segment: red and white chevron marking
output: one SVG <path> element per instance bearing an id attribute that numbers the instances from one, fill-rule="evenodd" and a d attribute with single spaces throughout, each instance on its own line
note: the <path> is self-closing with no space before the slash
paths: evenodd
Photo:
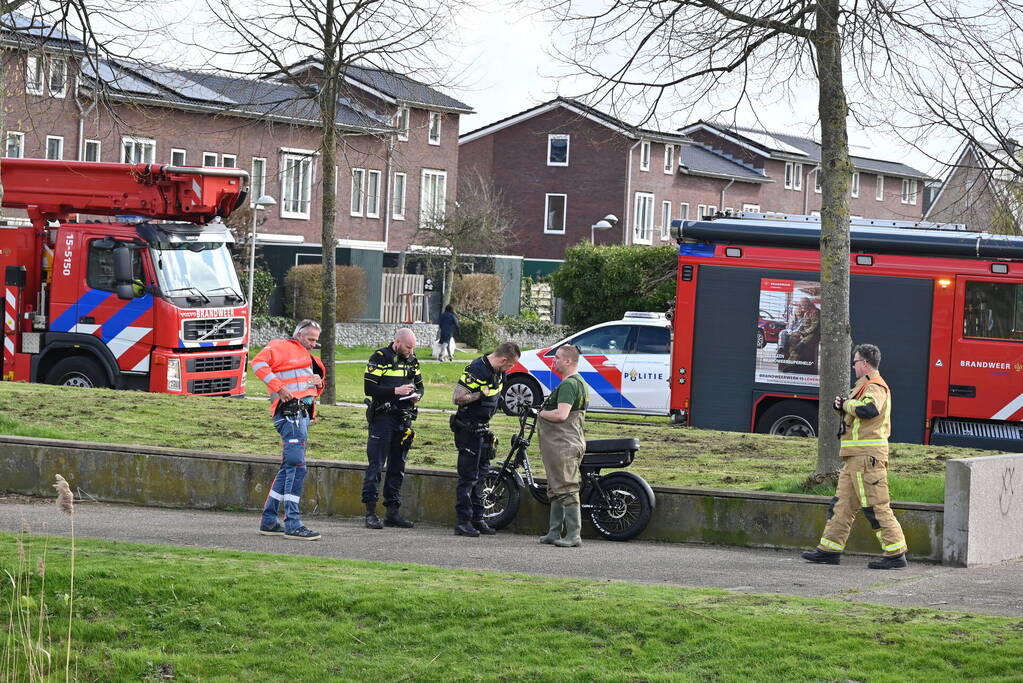
<path id="1" fill-rule="evenodd" d="M 5 293 L 4 316 L 4 363 L 5 373 L 9 373 L 13 372 L 15 357 L 15 347 L 14 340 L 17 329 L 16 325 L 17 313 L 17 295 L 15 291 L 12 287 L 7 287 Z"/>

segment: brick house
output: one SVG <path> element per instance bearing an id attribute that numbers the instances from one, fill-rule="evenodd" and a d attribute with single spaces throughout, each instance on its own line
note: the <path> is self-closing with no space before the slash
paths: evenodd
<path id="1" fill-rule="evenodd" d="M 700 121 L 682 128 L 682 133 L 707 147 L 758 169 L 777 182 L 762 187 L 758 202 L 762 211 L 795 214 L 814 214 L 820 212 L 821 196 L 817 171 L 821 156 L 821 144 L 808 138 L 787 134 Z M 850 213 L 855 217 L 919 221 L 923 214 L 923 192 L 928 176 L 903 163 L 852 155 L 851 160 L 855 169 L 850 188 Z M 738 200 L 731 200 L 728 204 L 738 208 Z"/>
<path id="2" fill-rule="evenodd" d="M 1019 146 L 1007 150 L 997 145 L 985 144 L 982 149 L 973 143 L 964 145 L 957 159 L 942 182 L 924 217 L 929 221 L 965 224 L 969 230 L 1019 233 L 1023 227 L 1023 189 L 1018 177 L 1006 169 L 998 160 L 1006 155 L 1019 155 Z"/>
<path id="3" fill-rule="evenodd" d="M 490 180 L 502 193 L 513 214 L 514 253 L 524 257 L 523 275 L 546 275 L 562 263 L 566 247 L 592 239 L 599 244 L 663 244 L 669 241 L 668 229 L 673 218 L 693 218 L 699 212 L 719 209 L 724 195 L 739 208 L 755 208 L 763 185 L 774 182 L 761 169 L 694 143 L 684 135 L 635 127 L 574 100 L 558 98 L 460 136 L 459 174 L 477 173 Z M 591 226 L 609 214 L 620 218 L 613 230 L 594 231 Z"/>
<path id="4" fill-rule="evenodd" d="M 7 47 L 2 58 L 5 97 L 3 127 L 6 156 L 244 168 L 251 173 L 252 197 L 268 194 L 277 200 L 257 230 L 260 254 L 278 278 L 293 265 L 321 260 L 321 134 L 314 87 L 299 87 L 275 77 L 258 79 L 174 69 L 162 66 L 110 60 L 94 65 L 83 60 L 80 40 L 13 14 L 6 19 L 16 29 L 0 32 L 0 41 Z M 410 78 L 377 69 L 354 67 L 348 70 L 336 120 L 341 139 L 337 152 L 337 264 L 364 267 L 369 285 L 367 319 L 379 317 L 381 275 L 412 242 L 422 216 L 442 211 L 457 189 L 458 117 L 473 110 L 468 106 Z M 307 60 L 295 66 L 306 83 L 314 83 L 320 72 L 315 61 Z"/>

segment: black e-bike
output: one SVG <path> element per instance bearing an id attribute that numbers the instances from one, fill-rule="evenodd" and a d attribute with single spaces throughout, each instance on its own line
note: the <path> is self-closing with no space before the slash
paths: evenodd
<path id="1" fill-rule="evenodd" d="M 608 540 L 626 541 L 640 534 L 650 521 L 655 503 L 654 492 L 645 480 L 631 472 L 600 473 L 602 469 L 621 469 L 631 465 L 640 446 L 637 438 L 588 440 L 580 468 L 582 478 L 580 496 L 582 508 L 599 534 Z M 519 510 L 523 487 L 541 504 L 550 505 L 546 485 L 535 479 L 527 452 L 536 429 L 537 409 L 529 409 L 519 414 L 519 432 L 512 436 L 510 450 L 503 462 L 490 468 L 485 478 L 483 502 L 485 519 L 490 526 L 500 529 L 511 523 Z"/>

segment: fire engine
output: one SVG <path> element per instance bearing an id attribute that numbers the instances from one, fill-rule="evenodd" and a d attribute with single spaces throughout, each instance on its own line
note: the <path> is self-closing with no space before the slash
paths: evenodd
<path id="1" fill-rule="evenodd" d="M 893 391 L 892 440 L 1018 451 L 1023 442 L 1023 237 L 970 232 L 962 226 L 856 219 L 851 222 L 850 318 L 853 343 L 873 343 L 882 350 L 881 372 Z M 674 316 L 670 408 L 678 421 L 697 427 L 808 436 L 816 436 L 817 422 L 820 286 L 820 222 L 816 216 L 741 214 L 673 222 L 673 234 L 679 245 L 676 299 Z M 764 325 L 776 325 L 767 336 Z"/>
<path id="2" fill-rule="evenodd" d="M 221 220 L 245 202 L 248 174 L 238 169 L 20 159 L 2 159 L 3 207 L 25 209 L 32 225 L 0 225 L 0 271 L 3 275 L 4 309 L 2 379 L 76 386 L 121 388 L 194 395 L 244 395 L 249 312 L 227 248 L 233 237 Z M 116 217 L 120 222 L 74 221 L 75 215 Z"/>

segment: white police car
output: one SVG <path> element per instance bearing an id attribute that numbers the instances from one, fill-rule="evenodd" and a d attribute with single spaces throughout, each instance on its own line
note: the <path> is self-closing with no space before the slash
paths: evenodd
<path id="1" fill-rule="evenodd" d="M 521 358 L 509 371 L 502 397 L 502 404 L 506 414 L 515 415 L 524 406 L 538 406 L 562 380 L 553 370 L 554 354 L 563 344 L 573 344 L 581 350 L 579 373 L 589 389 L 591 411 L 662 415 L 669 415 L 671 336 L 670 324 L 663 313 L 627 312 L 621 320 L 602 323 L 583 330 L 547 348 L 522 352 Z"/>

